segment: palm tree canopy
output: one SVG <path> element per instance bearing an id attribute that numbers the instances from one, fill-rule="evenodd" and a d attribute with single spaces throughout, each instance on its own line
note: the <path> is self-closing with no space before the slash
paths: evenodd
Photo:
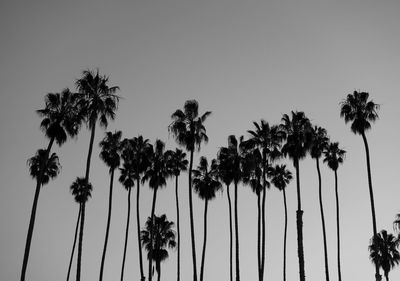
<path id="1" fill-rule="evenodd" d="M 400 254 L 397 248 L 399 245 L 399 240 L 395 238 L 394 234 L 388 234 L 386 230 L 381 230 L 381 232 L 376 234 L 371 240 L 371 242 L 369 246 L 370 256 L 371 261 L 379 266 L 383 269 L 386 274 L 393 268 L 400 263 Z"/>
<path id="2" fill-rule="evenodd" d="M 393 227 L 395 231 L 399 233 L 399 238 L 400 236 L 400 213 L 398 214 L 397 214 L 395 219 L 393 223 Z"/>
<path id="3" fill-rule="evenodd" d="M 27 163 L 29 167 L 29 171 L 32 178 L 38 178 L 40 174 L 42 166 L 44 167 L 42 176 L 41 181 L 42 185 L 48 184 L 49 180 L 55 178 L 59 174 L 61 167 L 59 163 L 59 159 L 56 153 L 52 153 L 47 159 L 46 150 L 44 149 L 38 149 L 35 155 L 27 160 Z"/>
<path id="4" fill-rule="evenodd" d="M 340 104 L 341 107 L 340 112 L 340 116 L 344 118 L 345 123 L 351 122 L 351 129 L 353 133 L 358 134 L 362 134 L 371 128 L 371 123 L 378 119 L 378 115 L 379 105 L 374 103 L 372 100 L 368 100 L 370 94 L 366 92 L 360 92 L 354 91 L 353 94 L 348 94 L 346 98 Z"/>
<path id="5" fill-rule="evenodd" d="M 73 196 L 74 194 L 75 201 L 78 203 L 85 203 L 91 196 L 92 187 L 91 183 L 87 182 L 85 178 L 83 177 L 77 177 L 75 181 L 72 184 L 70 188 L 72 193 Z"/>
<path id="6" fill-rule="evenodd" d="M 311 131 L 311 138 L 312 136 L 311 143 L 310 154 L 312 158 L 320 158 L 323 152 L 327 147 L 329 143 L 329 138 L 327 135 L 327 130 L 319 126 L 314 126 Z"/>
<path id="7" fill-rule="evenodd" d="M 193 187 L 196 193 L 198 193 L 199 197 L 204 200 L 211 200 L 215 198 L 216 192 L 222 188 L 222 183 L 218 180 L 217 175 L 218 175 L 217 170 L 218 167 L 216 159 L 212 159 L 210 167 L 208 161 L 205 156 L 200 157 L 200 162 L 198 167 L 192 171 L 193 175 Z"/>
<path id="8" fill-rule="evenodd" d="M 109 77 L 99 74 L 98 68 L 96 71 L 84 70 L 81 78 L 76 80 L 75 85 L 80 94 L 80 99 L 79 103 L 81 111 L 86 118 L 86 120 L 90 127 L 94 126 L 96 121 L 100 119 L 100 126 L 107 127 L 108 123 L 108 119 L 115 120 L 115 112 L 118 106 L 119 98 L 115 93 L 119 90 L 119 86 L 108 86 Z"/>
<path id="9" fill-rule="evenodd" d="M 339 143 L 337 142 L 332 142 L 334 143 L 329 143 L 325 150 L 323 151 L 324 155 L 324 157 L 323 162 L 328 164 L 327 165 L 334 171 L 338 170 L 339 164 L 343 163 L 345 157 L 346 151 L 342 149 L 339 148 Z"/>
<path id="10" fill-rule="evenodd" d="M 185 153 L 181 150 L 177 148 L 175 151 L 169 150 L 166 152 L 167 166 L 171 174 L 175 176 L 179 176 L 181 171 L 186 171 L 188 166 L 188 161 L 186 158 L 186 153 Z"/>
<path id="11" fill-rule="evenodd" d="M 133 167 L 133 166 L 132 162 L 128 161 L 124 161 L 121 168 L 119 168 L 120 172 L 119 182 L 128 190 L 134 186 L 136 177 L 136 173 Z"/>
<path id="12" fill-rule="evenodd" d="M 120 159 L 121 141 L 122 133 L 121 131 L 117 131 L 113 133 L 111 132 L 106 132 L 106 135 L 100 143 L 101 150 L 100 157 L 106 164 L 110 169 L 110 172 L 114 170 L 120 166 Z"/>
<path id="13" fill-rule="evenodd" d="M 184 105 L 184 110 L 177 109 L 171 116 L 173 122 L 169 126 L 169 130 L 174 136 L 178 144 L 184 146 L 188 151 L 192 151 L 196 148 L 200 151 L 200 146 L 202 142 L 208 143 L 208 137 L 206 134 L 206 130 L 203 124 L 211 112 L 209 111 L 200 116 L 198 112 L 198 102 L 195 100 L 187 100 Z"/>
<path id="14" fill-rule="evenodd" d="M 160 140 L 156 140 L 154 147 L 149 155 L 150 164 L 147 170 L 146 170 L 142 179 L 143 184 L 147 179 L 149 182 L 149 187 L 154 189 L 164 187 L 166 184 L 166 179 L 171 176 L 167 167 L 167 161 L 166 156 L 164 151 L 165 147 L 165 143 Z"/>
<path id="15" fill-rule="evenodd" d="M 149 139 L 144 139 L 142 135 L 129 139 L 124 139 L 121 144 L 122 148 L 122 152 L 121 156 L 124 162 L 130 162 L 129 166 L 133 171 L 135 179 L 140 179 L 140 175 L 145 172 L 150 164 L 150 160 L 149 159 L 152 152 L 152 147 L 149 143 Z"/>
<path id="16" fill-rule="evenodd" d="M 246 153 L 244 169 L 245 169 L 242 180 L 244 184 L 246 184 L 250 186 L 253 192 L 259 195 L 263 189 L 263 186 L 261 180 L 263 176 L 262 161 L 262 157 L 260 149 L 257 147 L 252 149 Z M 270 188 L 270 183 L 267 181 L 265 181 L 267 187 Z"/>
<path id="17" fill-rule="evenodd" d="M 41 129 L 45 132 L 46 136 L 51 139 L 54 138 L 58 145 L 62 145 L 67 139 L 68 135 L 72 137 L 76 136 L 78 134 L 83 118 L 82 114 L 80 114 L 77 103 L 78 99 L 78 95 L 72 92 L 67 88 L 60 93 L 48 93 L 45 97 L 45 108 L 36 111 L 39 116 L 43 118 L 40 125 Z"/>
<path id="18" fill-rule="evenodd" d="M 292 178 L 292 174 L 287 168 L 286 170 L 286 165 L 277 165 L 274 167 L 270 167 L 268 171 L 268 175 L 271 179 L 271 183 L 278 189 L 281 191 L 286 188 L 287 185 L 289 184 L 293 177 Z"/>

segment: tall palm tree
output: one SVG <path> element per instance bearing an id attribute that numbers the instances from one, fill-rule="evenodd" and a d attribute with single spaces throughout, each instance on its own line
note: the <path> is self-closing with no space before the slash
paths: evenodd
<path id="1" fill-rule="evenodd" d="M 389 281 L 389 274 L 390 270 L 400 263 L 400 254 L 397 248 L 398 248 L 400 241 L 392 234 L 388 234 L 386 230 L 381 230 L 381 232 L 376 235 L 374 235 L 369 246 L 370 256 L 371 261 L 377 266 L 381 268 L 384 272 L 385 277 L 387 281 Z"/>
<path id="2" fill-rule="evenodd" d="M 278 190 L 282 191 L 283 195 L 284 207 L 285 218 L 284 229 L 284 236 L 283 259 L 283 280 L 286 281 L 286 250 L 287 228 L 287 209 L 286 194 L 285 189 L 286 191 L 286 186 L 288 185 L 292 178 L 292 173 L 288 170 L 286 169 L 286 165 L 277 165 L 274 167 L 270 167 L 269 171 L 268 172 L 271 179 L 271 182 Z"/>
<path id="3" fill-rule="evenodd" d="M 372 219 L 373 229 L 373 235 L 377 235 L 376 217 L 375 212 L 374 197 L 372 183 L 370 163 L 370 157 L 367 139 L 365 134 L 371 127 L 371 123 L 377 120 L 379 106 L 371 100 L 368 100 L 370 94 L 366 92 L 360 92 L 354 91 L 353 94 L 348 94 L 346 98 L 340 103 L 340 116 L 344 118 L 345 123 L 351 122 L 351 129 L 354 134 L 361 134 L 364 143 L 366 154 L 367 169 L 370 199 Z M 375 265 L 375 276 L 376 280 L 380 280 L 379 266 Z"/>
<path id="4" fill-rule="evenodd" d="M 291 111 L 291 119 L 288 114 L 283 114 L 281 128 L 286 134 L 286 141 L 283 146 L 282 149 L 283 154 L 286 155 L 293 160 L 293 164 L 296 170 L 297 200 L 297 209 L 296 213 L 297 233 L 298 254 L 299 266 L 299 271 L 300 281 L 305 281 L 304 251 L 303 244 L 303 211 L 301 207 L 300 173 L 299 161 L 305 157 L 310 147 L 310 136 L 311 124 L 309 120 L 305 115 L 304 112 L 297 112 Z"/>
<path id="5" fill-rule="evenodd" d="M 328 138 L 326 129 L 318 126 L 314 126 L 311 131 L 312 137 L 312 142 L 310 152 L 311 157 L 315 159 L 318 177 L 319 202 L 320 208 L 321 219 L 323 236 L 324 256 L 325 268 L 325 275 L 326 281 L 329 281 L 329 271 L 328 256 L 327 243 L 325 222 L 324 211 L 323 207 L 322 194 L 322 184 L 319 160 L 321 158 L 323 151 L 325 151 L 327 147 L 329 142 L 329 138 Z"/>
<path id="6" fill-rule="evenodd" d="M 167 220 L 165 213 L 159 217 L 155 215 L 153 219 L 150 217 L 148 218 L 146 224 L 145 229 L 141 231 L 141 236 L 142 244 L 148 252 L 148 259 L 154 261 L 156 265 L 156 269 L 158 277 L 157 281 L 161 281 L 161 262 L 167 259 L 169 256 L 167 248 L 173 249 L 176 245 L 175 238 L 175 232 L 172 228 L 174 223 Z"/>
<path id="7" fill-rule="evenodd" d="M 337 236 L 337 254 L 338 276 L 338 281 L 342 281 L 341 274 L 341 270 L 340 247 L 340 226 L 339 221 L 340 217 L 338 187 L 337 171 L 340 163 L 342 165 L 345 155 L 346 151 L 339 148 L 339 142 L 332 142 L 334 143 L 329 143 L 328 147 L 324 151 L 324 158 L 323 163 L 327 163 L 328 167 L 334 171 L 335 181 L 335 187 L 336 209 L 336 214 Z"/>
<path id="8" fill-rule="evenodd" d="M 110 179 L 109 201 L 108 208 L 108 213 L 106 231 L 101 263 L 99 281 L 103 280 L 103 273 L 105 257 L 107 248 L 108 240 L 111 218 L 113 189 L 114 175 L 115 170 L 120 166 L 120 156 L 122 131 L 116 131 L 115 133 L 107 132 L 105 137 L 100 143 L 101 150 L 100 157 L 105 163 L 109 167 Z"/>
<path id="9" fill-rule="evenodd" d="M 190 220 L 191 238 L 192 250 L 193 272 L 193 281 L 197 281 L 196 251 L 195 242 L 195 235 L 193 214 L 192 191 L 192 179 L 193 157 L 195 149 L 199 150 L 202 142 L 208 143 L 208 137 L 206 134 L 206 130 L 203 124 L 211 113 L 210 111 L 205 112 L 203 115 L 199 116 L 198 107 L 198 102 L 195 100 L 187 100 L 184 105 L 184 110 L 178 109 L 170 116 L 173 120 L 169 127 L 169 131 L 173 134 L 178 144 L 185 147 L 190 154 L 189 169 L 188 174 L 189 178 L 188 182 L 189 194 L 189 210 Z"/>
<path id="10" fill-rule="evenodd" d="M 21 273 L 21 281 L 25 280 L 26 271 L 28 262 L 35 221 L 37 205 L 39 197 L 40 188 L 43 184 L 43 177 L 45 173 L 46 166 L 43 165 L 47 162 L 54 141 L 60 146 L 66 142 L 68 136 L 75 137 L 78 133 L 80 128 L 81 122 L 80 114 L 76 105 L 77 99 L 77 95 L 70 92 L 69 89 L 65 89 L 60 93 L 50 93 L 45 96 L 45 108 L 36 111 L 39 116 L 43 118 L 40 125 L 49 141 L 47 149 L 41 152 L 42 162 L 43 166 L 39 166 L 37 175 L 35 175 L 36 182 L 36 186 L 27 235 Z"/>
<path id="11" fill-rule="evenodd" d="M 175 176 L 175 197 L 176 201 L 177 219 L 177 281 L 180 281 L 180 217 L 179 207 L 178 184 L 178 178 L 180 175 L 181 171 L 187 171 L 188 161 L 186 158 L 186 153 L 179 149 L 174 150 L 176 151 L 167 151 L 167 166 L 171 174 Z"/>
<path id="12" fill-rule="evenodd" d="M 91 196 L 92 186 L 85 178 L 79 177 L 72 183 L 71 188 L 72 195 L 74 195 L 75 201 L 80 205 L 80 209 L 81 215 L 80 220 L 79 241 L 78 246 L 77 269 L 76 281 L 80 281 L 81 269 L 82 248 L 83 240 L 83 235 L 85 216 L 85 206 L 87 201 Z"/>
<path id="13" fill-rule="evenodd" d="M 204 233 L 203 240 L 204 238 L 203 247 L 201 264 L 200 275 L 200 281 L 204 281 L 204 267 L 206 247 L 207 237 L 207 220 L 208 202 L 216 197 L 216 192 L 222 188 L 221 182 L 218 180 L 217 173 L 217 162 L 214 158 L 211 162 L 210 167 L 206 157 L 201 157 L 199 165 L 197 169 L 193 170 L 193 186 L 195 191 L 201 199 L 205 201 L 204 214 Z"/>

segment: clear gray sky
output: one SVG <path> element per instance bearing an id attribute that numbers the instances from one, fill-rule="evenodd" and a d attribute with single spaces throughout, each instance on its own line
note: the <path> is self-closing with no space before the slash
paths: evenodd
<path id="1" fill-rule="evenodd" d="M 397 148 L 400 134 L 398 128 L 400 43 L 400 2 L 361 0 L 333 1 L 310 0 L 234 1 L 223 0 L 71 1 L 1 1 L 0 6 L 0 83 L 1 87 L 0 120 L 0 280 L 15 280 L 19 279 L 35 184 L 27 172 L 26 160 L 48 143 L 39 129 L 40 120 L 34 111 L 43 107 L 43 98 L 46 93 L 73 87 L 82 70 L 98 67 L 102 73 L 110 75 L 110 85 L 120 85 L 122 98 L 115 122 L 111 123 L 108 130 L 122 130 L 125 138 L 141 134 L 153 142 L 157 137 L 167 142 L 167 148 L 175 149 L 175 142 L 167 133 L 171 112 L 183 106 L 186 99 L 198 99 L 201 112 L 212 110 L 212 115 L 205 123 L 210 140 L 197 156 L 215 157 L 219 147 L 226 145 L 228 134 L 246 135 L 246 130 L 252 129 L 252 122 L 263 118 L 273 124 L 291 110 L 303 110 L 313 123 L 326 127 L 332 140 L 339 141 L 348 152 L 347 159 L 339 171 L 339 184 L 342 213 L 342 272 L 344 280 L 373 280 L 374 269 L 369 260 L 367 248 L 372 231 L 364 149 L 361 137 L 353 135 L 339 116 L 339 102 L 354 90 L 368 91 L 375 102 L 381 104 L 380 118 L 367 135 L 370 144 L 378 229 L 392 230 L 392 222 L 396 213 L 400 212 L 398 176 L 400 152 Z M 76 177 L 83 175 L 89 139 L 88 131 L 84 126 L 78 138 L 54 150 L 60 157 L 62 171 L 56 180 L 45 186 L 41 191 L 27 274 L 29 281 L 62 280 L 66 275 L 78 207 L 70 193 L 69 186 Z M 97 130 L 91 177 L 94 188 L 92 199 L 88 202 L 83 249 L 83 280 L 92 281 L 98 278 L 106 221 L 109 177 L 105 166 L 99 158 L 98 142 L 104 137 L 104 131 Z M 307 281 L 321 281 L 324 277 L 322 237 L 318 205 L 317 176 L 314 162 L 308 158 L 300 164 L 303 197 L 305 265 Z M 205 280 L 229 280 L 229 234 L 227 197 L 225 191 L 209 204 L 209 236 L 205 269 Z M 256 280 L 257 273 L 256 246 L 256 197 L 249 188 L 240 186 L 239 211 L 242 280 Z M 267 197 L 267 245 L 266 280 L 280 280 L 282 268 L 283 214 L 282 194 L 272 188 Z M 120 274 L 128 193 L 116 182 L 110 239 L 105 268 L 105 280 L 116 280 Z M 336 254 L 334 184 L 333 173 L 324 165 L 322 171 L 331 279 L 336 281 Z M 182 280 L 191 278 L 191 260 L 188 217 L 186 173 L 181 180 L 182 234 Z M 288 260 L 288 280 L 298 280 L 295 216 L 295 181 L 288 188 L 289 213 Z M 125 279 L 137 279 L 138 267 L 135 209 L 133 204 Z M 172 180 L 159 194 L 156 214 L 166 213 L 169 219 L 176 220 Z M 195 197 L 195 220 L 198 260 L 201 252 L 203 202 Z M 173 280 L 176 268 L 176 252 L 171 252 L 169 260 L 162 265 L 164 280 Z M 142 193 L 141 209 L 142 223 L 150 213 L 151 194 L 146 185 Z M 391 273 L 392 280 L 400 279 L 400 268 Z"/>

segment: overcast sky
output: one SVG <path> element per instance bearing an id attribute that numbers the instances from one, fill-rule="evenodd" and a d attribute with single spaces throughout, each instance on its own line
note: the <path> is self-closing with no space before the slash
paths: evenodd
<path id="1" fill-rule="evenodd" d="M 26 160 L 48 143 L 39 129 L 40 118 L 34 112 L 43 107 L 45 93 L 59 92 L 66 87 L 74 88 L 74 82 L 84 69 L 99 68 L 102 73 L 110 76 L 110 86 L 119 85 L 121 98 L 116 121 L 110 124 L 108 130 L 123 130 L 123 137 L 142 135 L 153 143 L 158 138 L 166 141 L 168 150 L 177 147 L 167 128 L 171 121 L 170 115 L 188 99 L 198 99 L 201 114 L 209 109 L 213 113 L 205 123 L 210 141 L 196 156 L 195 166 L 199 156 L 215 157 L 219 147 L 227 145 L 227 135 L 245 135 L 255 121 L 266 120 L 272 124 L 279 123 L 282 115 L 293 110 L 303 110 L 313 123 L 325 127 L 333 141 L 337 141 L 348 151 L 346 160 L 338 172 L 341 210 L 342 274 L 344 280 L 374 280 L 374 268 L 369 260 L 367 248 L 372 231 L 364 147 L 361 137 L 354 135 L 339 116 L 339 102 L 355 90 L 368 91 L 375 102 L 381 104 L 380 117 L 367 136 L 370 146 L 378 230 L 385 228 L 391 232 L 394 215 L 400 212 L 398 175 L 400 152 L 397 148 L 400 135 L 398 125 L 400 46 L 400 1 L 347 0 L 343 1 L 305 0 L 241 1 L 225 0 L 45 1 L 1 1 L 0 6 L 0 83 L 1 87 L 0 118 L 0 280 L 15 280 L 19 279 L 35 184 L 29 176 Z M 89 138 L 88 130 L 84 126 L 77 138 L 54 150 L 58 155 L 63 169 L 57 178 L 41 189 L 27 274 L 29 281 L 62 280 L 66 275 L 78 207 L 68 189 L 75 177 L 84 175 Z M 97 130 L 90 178 L 95 190 L 87 206 L 84 236 L 82 280 L 93 281 L 98 277 L 106 223 L 109 176 L 107 168 L 99 158 L 98 142 L 104 137 L 104 130 Z M 317 177 L 315 162 L 308 158 L 301 162 L 301 178 L 304 215 L 304 243 L 306 276 L 308 281 L 321 281 L 324 277 L 322 234 L 319 211 Z M 209 235 L 205 268 L 205 280 L 229 280 L 229 229 L 226 190 L 209 204 Z M 242 281 L 257 279 L 257 222 L 256 197 L 248 187 L 239 186 L 239 221 Z M 267 200 L 267 229 L 266 280 L 280 280 L 282 273 L 283 213 L 282 193 L 271 187 Z M 104 272 L 105 280 L 116 280 L 120 275 L 127 206 L 127 191 L 116 181 L 109 245 Z M 337 280 L 334 186 L 333 172 L 323 165 L 322 173 L 331 280 Z M 288 280 L 298 280 L 298 269 L 295 219 L 296 199 L 294 180 L 287 188 L 289 218 L 287 260 Z M 182 281 L 191 278 L 191 261 L 187 190 L 187 173 L 181 177 L 182 257 Z M 136 280 L 139 275 L 135 213 L 133 203 L 125 279 Z M 158 195 L 156 214 L 166 213 L 170 220 L 176 220 L 172 180 Z M 198 262 L 201 254 L 203 202 L 195 197 L 195 221 Z M 176 252 L 171 252 L 170 257 L 162 266 L 164 280 L 174 280 L 176 269 Z M 142 187 L 141 216 L 142 223 L 150 215 L 151 193 L 146 186 Z M 400 269 L 396 268 L 391 274 L 392 281 L 400 279 Z M 293 170 L 291 162 L 284 162 Z"/>

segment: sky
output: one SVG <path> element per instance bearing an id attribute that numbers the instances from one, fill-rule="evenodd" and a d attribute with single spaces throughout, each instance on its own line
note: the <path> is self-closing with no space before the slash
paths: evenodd
<path id="1" fill-rule="evenodd" d="M 227 145 L 227 135 L 248 136 L 247 130 L 253 129 L 252 122 L 264 119 L 271 124 L 278 124 L 283 114 L 295 110 L 304 111 L 313 123 L 325 127 L 332 141 L 338 141 L 347 152 L 346 160 L 338 170 L 341 213 L 342 275 L 344 280 L 374 280 L 374 269 L 368 257 L 368 246 L 372 230 L 364 147 L 361 137 L 352 133 L 339 114 L 341 101 L 354 90 L 367 91 L 372 99 L 380 105 L 379 118 L 367 135 L 370 148 L 378 230 L 387 229 L 390 233 L 395 215 L 400 212 L 398 177 L 400 152 L 397 148 L 400 135 L 398 128 L 400 41 L 398 34 L 400 23 L 400 1 L 349 0 L 345 1 L 307 0 L 236 1 L 228 0 L 68 1 L 0 1 L 0 83 L 1 87 L 0 126 L 0 280 L 19 279 L 35 184 L 29 175 L 26 160 L 49 143 L 39 128 L 40 119 L 34 111 L 43 108 L 45 94 L 60 91 L 66 87 L 72 88 L 84 69 L 97 69 L 109 77 L 110 86 L 119 86 L 121 98 L 115 121 L 110 123 L 107 131 L 121 130 L 126 138 L 142 135 L 153 143 L 158 139 L 165 141 L 169 150 L 178 146 L 167 131 L 171 114 L 189 99 L 197 99 L 201 112 L 213 111 L 205 123 L 209 141 L 194 158 L 196 166 L 201 155 L 214 159 L 219 148 Z M 33 281 L 61 280 L 66 276 L 78 207 L 68 189 L 75 178 L 83 175 L 89 142 L 88 129 L 84 125 L 77 138 L 53 150 L 59 155 L 62 169 L 58 177 L 41 189 L 26 279 Z M 109 179 L 108 169 L 98 156 L 100 152 L 98 144 L 104 136 L 104 129 L 97 129 L 90 176 L 94 189 L 91 200 L 87 203 L 83 247 L 82 280 L 90 281 L 98 279 L 106 222 Z M 305 268 L 307 280 L 318 281 L 324 278 L 322 232 L 318 201 L 318 184 L 315 162 L 308 157 L 300 164 L 304 229 Z M 229 229 L 227 196 L 225 190 L 209 203 L 208 240 L 205 267 L 205 280 L 229 280 Z M 239 186 L 239 223 L 241 280 L 257 280 L 257 222 L 256 195 L 246 186 Z M 282 279 L 283 207 L 282 194 L 272 186 L 267 195 L 266 271 L 265 280 Z M 127 209 L 127 191 L 115 181 L 112 220 L 104 273 L 104 280 L 116 280 L 120 275 Z M 331 280 L 337 280 L 334 175 L 326 166 L 322 165 L 323 194 Z M 187 173 L 180 180 L 182 239 L 182 281 L 192 277 L 188 204 Z M 287 280 L 298 280 L 295 216 L 296 203 L 295 180 L 287 188 L 289 218 L 288 223 Z M 126 279 L 139 278 L 135 206 L 133 202 L 125 275 Z M 158 193 L 156 214 L 166 214 L 169 220 L 176 221 L 173 180 Z M 203 237 L 203 202 L 194 195 L 197 258 L 200 262 Z M 169 259 L 162 264 L 162 280 L 174 280 L 176 272 L 176 251 L 171 251 Z M 142 223 L 150 215 L 151 193 L 146 184 L 141 189 L 140 213 Z M 392 280 L 400 279 L 400 269 L 396 268 L 390 275 Z M 291 162 L 284 160 L 285 164 L 294 172 Z"/>

